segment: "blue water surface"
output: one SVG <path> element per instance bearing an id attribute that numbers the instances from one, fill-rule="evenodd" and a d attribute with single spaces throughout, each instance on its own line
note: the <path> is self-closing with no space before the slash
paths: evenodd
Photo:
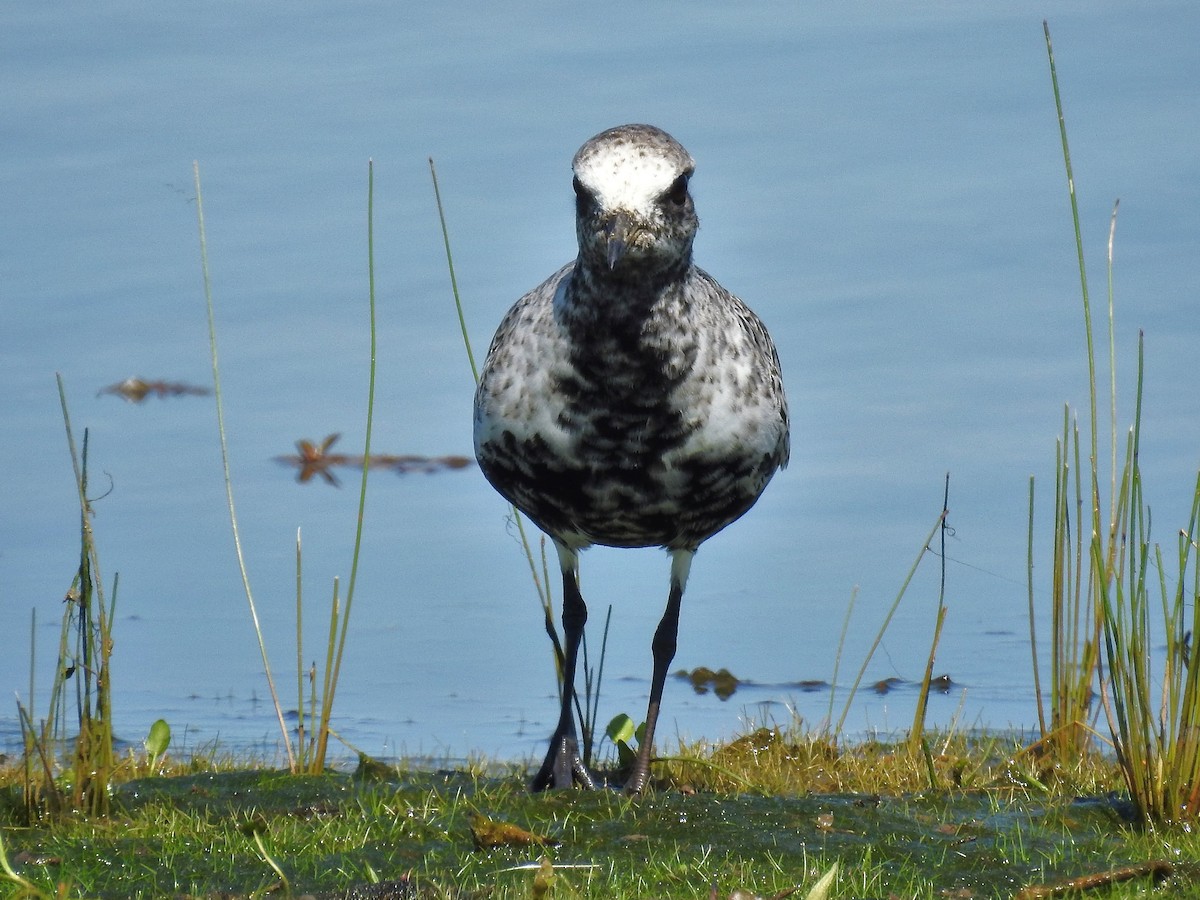
<path id="1" fill-rule="evenodd" d="M 754 683 L 725 702 L 670 682 L 660 738 L 722 739 L 758 722 L 822 721 L 831 697 L 795 683 L 833 678 L 846 605 L 856 597 L 837 676 L 836 713 L 950 488 L 945 589 L 948 612 L 935 667 L 956 685 L 931 701 L 932 723 L 1024 729 L 1036 725 L 1025 566 L 1029 477 L 1037 476 L 1034 585 L 1044 641 L 1055 449 L 1067 402 L 1087 426 L 1087 368 L 1074 237 L 1041 23 L 1051 21 L 1095 311 L 1106 311 L 1105 253 L 1113 201 L 1121 200 L 1114 247 L 1120 435 L 1130 422 L 1138 329 L 1145 329 L 1146 369 L 1141 461 L 1156 533 L 1171 554 L 1190 507 L 1200 447 L 1200 395 L 1196 382 L 1200 269 L 1200 9 L 1190 3 L 678 3 L 228 4 L 8 4 L 0 24 L 0 685 L 44 715 L 64 596 L 78 563 L 79 514 L 55 381 L 61 372 L 77 438 L 87 429 L 96 538 L 106 590 L 119 571 L 112 678 L 116 732 L 135 743 L 161 715 L 182 745 L 277 750 L 279 739 L 231 538 L 212 397 L 151 398 L 137 405 L 97 391 L 128 376 L 211 384 L 192 162 L 201 175 L 233 486 L 247 567 L 285 707 L 296 706 L 295 540 L 304 535 L 305 665 L 322 655 L 332 579 L 349 575 L 358 490 L 351 470 L 339 490 L 274 462 L 298 439 L 341 433 L 338 450 L 362 452 L 368 371 L 367 172 L 373 159 L 378 347 L 374 451 L 469 456 L 472 379 L 453 306 L 427 160 L 437 165 L 471 338 L 480 355 L 506 307 L 574 254 L 569 159 L 585 138 L 616 123 L 645 120 L 670 130 L 697 159 L 698 262 L 754 307 L 772 330 L 783 362 L 794 423 L 792 463 L 748 516 L 701 548 L 685 599 L 676 667 L 723 667 Z M 504 504 L 474 468 L 428 476 L 373 472 L 334 727 L 368 753 L 521 759 L 539 753 L 556 716 L 553 664 L 533 589 Z M 642 713 L 648 688 L 651 636 L 665 600 L 668 564 L 663 552 L 596 549 L 583 557 L 583 586 L 596 626 L 612 604 L 600 717 Z M 940 559 L 926 555 L 865 677 L 919 679 L 929 652 L 941 580 Z M 908 728 L 916 692 L 860 693 L 845 726 L 854 733 Z M 16 749 L 16 703 L 0 704 L 0 751 Z M 31 611 L 36 611 L 34 693 L 29 697 Z M 1107 394 L 1099 446 L 1108 471 Z M 1098 332 L 1102 382 L 1108 334 Z"/>

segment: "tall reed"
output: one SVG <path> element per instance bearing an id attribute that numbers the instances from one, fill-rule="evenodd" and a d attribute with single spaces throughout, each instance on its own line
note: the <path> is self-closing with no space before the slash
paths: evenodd
<path id="1" fill-rule="evenodd" d="M 291 770 L 296 770 L 296 761 L 267 653 L 266 644 L 246 566 L 234 498 L 225 426 L 223 394 L 221 382 L 211 278 L 207 252 L 207 242 L 199 163 L 193 161 L 193 169 L 203 286 L 205 298 L 217 420 L 227 507 L 229 514 L 237 562 L 255 634 L 257 639 L 269 691 Z"/>
<path id="2" fill-rule="evenodd" d="M 1200 816 L 1200 662 L 1190 646 L 1192 635 L 1200 632 L 1200 572 L 1192 561 L 1200 518 L 1200 475 L 1195 483 L 1189 524 L 1178 535 L 1174 585 L 1170 585 L 1161 547 L 1150 540 L 1150 511 L 1144 499 L 1139 461 L 1143 347 L 1139 336 L 1137 413 L 1127 439 L 1125 460 L 1118 486 L 1113 524 L 1117 531 L 1106 541 L 1095 535 L 1091 546 L 1093 571 L 1106 576 L 1098 580 L 1108 678 L 1100 684 L 1105 712 L 1120 767 L 1131 798 L 1142 819 L 1153 826 L 1192 822 Z M 1166 646 L 1161 676 L 1153 672 L 1154 647 L 1160 633 L 1154 624 L 1160 615 Z"/>
<path id="3" fill-rule="evenodd" d="M 265 640 L 244 558 L 234 500 L 224 420 L 224 410 L 203 206 L 203 199 L 198 162 L 193 164 L 202 269 L 220 444 L 227 502 L 238 565 L 290 771 L 315 773 L 323 770 L 327 758 L 333 705 L 341 669 L 360 556 L 369 469 L 376 373 L 377 337 L 374 256 L 374 162 L 369 160 L 367 198 L 367 264 L 370 352 L 364 454 L 350 574 L 344 604 L 340 596 L 338 578 L 334 584 L 323 674 L 318 692 L 315 665 L 309 674 L 308 718 L 306 727 L 303 652 L 301 533 L 297 532 L 296 558 L 297 638 L 297 706 L 299 721 L 295 746 L 287 726 L 267 653 Z"/>
<path id="4" fill-rule="evenodd" d="M 58 814 L 69 810 L 94 815 L 107 815 L 110 805 L 109 792 L 115 761 L 111 713 L 111 682 L 112 628 L 119 580 L 114 576 L 112 591 L 106 604 L 91 519 L 93 514 L 88 487 L 88 431 L 84 431 L 82 451 L 77 448 L 69 414 L 64 383 L 60 374 L 57 381 L 63 420 L 77 488 L 80 522 L 80 549 L 78 566 L 66 596 L 58 651 L 46 718 L 39 722 L 34 712 L 34 674 L 33 635 L 31 639 L 29 707 L 17 702 L 24 745 L 24 809 L 30 820 L 43 813 Z M 74 735 L 69 770 L 60 774 L 59 749 L 67 740 L 69 694 L 74 687 Z"/>
<path id="5" fill-rule="evenodd" d="M 1092 476 L 1085 489 L 1079 430 L 1068 406 L 1064 412 L 1063 433 L 1056 446 L 1054 515 L 1050 595 L 1051 618 L 1049 700 L 1050 714 L 1047 719 L 1041 687 L 1033 564 L 1033 517 L 1036 484 L 1031 477 L 1027 560 L 1031 647 L 1042 747 L 1062 756 L 1076 756 L 1087 751 L 1090 742 L 1093 694 L 1099 666 L 1100 610 L 1097 600 L 1098 587 L 1085 544 L 1084 497 L 1089 501 L 1088 523 L 1093 533 L 1099 533 L 1101 512 L 1098 488 L 1098 412 L 1095 355 L 1091 306 L 1079 213 L 1064 115 L 1048 24 L 1043 25 L 1066 174 L 1080 279 L 1088 369 L 1090 453 L 1087 458 Z M 1115 430 L 1115 347 L 1110 340 L 1110 350 L 1112 426 Z M 1110 329 L 1112 325 L 1112 308 L 1110 303 Z"/>
<path id="6" fill-rule="evenodd" d="M 910 749 L 924 748 L 925 740 L 925 726 L 929 694 L 933 680 L 933 674 L 939 642 L 948 611 L 946 604 L 946 544 L 947 520 L 949 513 L 949 496 L 950 474 L 946 473 L 942 513 L 940 524 L 940 543 L 939 554 L 940 570 L 938 602 L 931 645 L 923 673 L 912 725 L 909 735 Z"/>
<path id="7" fill-rule="evenodd" d="M 1049 29 L 1044 29 L 1066 166 L 1081 277 L 1089 369 L 1091 450 L 1086 471 L 1081 461 L 1079 429 L 1066 413 L 1056 456 L 1056 488 L 1052 598 L 1052 717 L 1049 732 L 1042 716 L 1043 735 L 1060 752 L 1076 752 L 1086 746 L 1088 697 L 1098 673 L 1103 709 L 1130 798 L 1141 820 L 1152 827 L 1195 822 L 1200 816 L 1200 656 L 1190 648 L 1191 635 L 1200 630 L 1200 575 L 1192 557 L 1200 524 L 1200 474 L 1192 489 L 1191 516 L 1179 534 L 1171 582 L 1161 548 L 1151 541 L 1151 513 L 1144 496 L 1140 459 L 1145 342 L 1139 332 L 1133 419 L 1125 437 L 1123 458 L 1118 469 L 1118 455 L 1113 257 L 1117 206 L 1112 210 L 1107 249 L 1111 477 L 1107 513 L 1102 502 L 1098 441 L 1099 425 L 1092 329 L 1077 203 Z M 1167 647 L 1160 675 L 1154 672 L 1154 648 L 1161 634 Z M 1108 672 L 1101 671 L 1100 642 Z M 1074 531 L 1071 527 L 1071 497 L 1075 511 Z M 1085 519 L 1083 496 L 1089 501 Z"/>

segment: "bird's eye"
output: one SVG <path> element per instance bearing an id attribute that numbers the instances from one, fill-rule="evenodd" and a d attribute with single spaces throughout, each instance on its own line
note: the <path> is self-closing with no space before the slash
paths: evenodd
<path id="1" fill-rule="evenodd" d="M 592 206 L 593 200 L 591 193 L 583 185 L 576 176 L 573 180 L 573 187 L 576 197 L 576 209 L 578 215 L 585 215 Z"/>
<path id="2" fill-rule="evenodd" d="M 686 202 L 688 195 L 688 186 L 691 173 L 684 173 L 677 177 L 664 195 L 666 200 L 675 205 L 681 206 Z"/>

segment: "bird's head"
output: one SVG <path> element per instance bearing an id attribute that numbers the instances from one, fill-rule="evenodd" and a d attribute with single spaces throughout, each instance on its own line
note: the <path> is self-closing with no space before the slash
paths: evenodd
<path id="1" fill-rule="evenodd" d="M 632 124 L 609 129 L 588 140 L 575 155 L 573 162 L 577 233 L 582 263 L 594 272 L 617 277 L 639 278 L 680 273 L 690 265 L 692 245 L 699 224 L 688 187 L 695 164 L 688 152 L 671 136 L 655 126 Z"/>

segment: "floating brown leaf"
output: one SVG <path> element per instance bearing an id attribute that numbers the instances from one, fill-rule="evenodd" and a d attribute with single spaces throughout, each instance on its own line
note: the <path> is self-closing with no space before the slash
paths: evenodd
<path id="1" fill-rule="evenodd" d="M 549 838 L 535 834 L 513 824 L 491 819 L 482 814 L 477 813 L 472 815 L 470 823 L 471 834 L 476 849 L 490 849 L 504 845 L 521 846 L 535 845 L 546 846 L 554 846 L 557 842 Z"/>

